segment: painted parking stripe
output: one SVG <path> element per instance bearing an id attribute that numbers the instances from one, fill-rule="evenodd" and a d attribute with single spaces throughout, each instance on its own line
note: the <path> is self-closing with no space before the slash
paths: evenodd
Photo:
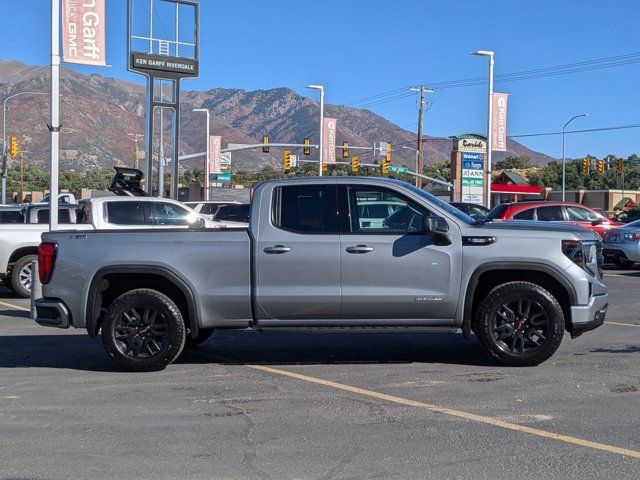
<path id="1" fill-rule="evenodd" d="M 633 327 L 640 328 L 640 324 L 634 324 L 624 323 L 618 322 L 606 321 L 603 323 L 608 324 L 622 326 Z"/>
<path id="2" fill-rule="evenodd" d="M 17 305 L 0 301 L 0 306 L 8 307 L 12 309 L 23 311 L 30 312 L 30 309 L 28 308 Z"/>
<path id="3" fill-rule="evenodd" d="M 414 407 L 471 421 L 503 428 L 584 447 L 633 458 L 640 459 L 640 451 L 632 450 L 570 436 L 555 433 L 539 429 L 507 422 L 493 418 L 461 411 L 413 400 L 377 392 L 288 371 L 261 365 L 247 365 L 249 368 L 309 382 L 360 395 L 374 398 L 402 405 Z"/>

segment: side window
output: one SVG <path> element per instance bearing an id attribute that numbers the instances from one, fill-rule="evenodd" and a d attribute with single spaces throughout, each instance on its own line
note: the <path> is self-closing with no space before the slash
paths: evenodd
<path id="1" fill-rule="evenodd" d="M 420 232 L 422 228 L 423 218 L 430 214 L 426 209 L 392 191 L 383 188 L 357 187 L 349 187 L 349 206 L 351 222 L 351 231 L 355 233 L 389 233 L 402 234 Z"/>
<path id="2" fill-rule="evenodd" d="M 570 221 L 587 222 L 591 222 L 600 218 L 593 212 L 584 208 L 572 206 L 565 207 Z"/>
<path id="3" fill-rule="evenodd" d="M 243 222 L 248 223 L 250 210 L 250 205 L 246 204 L 230 204 L 221 206 L 216 213 L 214 218 L 215 220 L 228 221 Z"/>
<path id="4" fill-rule="evenodd" d="M 546 206 L 542 207 L 537 207 L 537 220 L 542 221 L 564 221 L 562 210 L 561 206 Z"/>
<path id="5" fill-rule="evenodd" d="M 22 214 L 19 210 L 6 210 L 4 211 L 0 211 L 0 224 L 16 224 L 24 222 Z"/>
<path id="6" fill-rule="evenodd" d="M 108 202 L 106 205 L 106 222 L 116 225 L 128 225 L 132 226 L 139 225 L 144 225 L 147 223 L 145 217 L 145 203 L 141 202 Z"/>
<path id="7" fill-rule="evenodd" d="M 58 224 L 71 224 L 70 210 L 65 208 L 60 208 L 58 212 Z M 48 208 L 46 209 L 41 209 L 37 211 L 37 222 L 35 223 L 42 224 L 49 223 L 50 219 L 50 212 Z"/>
<path id="8" fill-rule="evenodd" d="M 531 208 L 520 212 L 513 216 L 513 219 L 520 220 L 533 220 L 533 216 L 535 209 Z"/>
<path id="9" fill-rule="evenodd" d="M 338 234 L 336 189 L 335 185 L 293 185 L 291 186 L 278 187 L 274 190 L 273 221 L 275 226 L 282 229 L 298 233 L 309 233 Z"/>
<path id="10" fill-rule="evenodd" d="M 155 225 L 170 226 L 185 226 L 190 225 L 193 221 L 193 212 L 192 212 L 172 203 L 154 202 L 152 204 L 152 216 L 155 220 Z"/>

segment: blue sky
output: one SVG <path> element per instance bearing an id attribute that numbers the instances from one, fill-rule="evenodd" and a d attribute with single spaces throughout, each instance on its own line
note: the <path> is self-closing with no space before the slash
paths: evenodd
<path id="1" fill-rule="evenodd" d="M 600 0 L 462 0 L 458 1 L 380 0 L 270 0 L 202 0 L 201 5 L 201 78 L 183 82 L 183 89 L 209 89 L 215 87 L 231 87 L 252 90 L 286 86 L 314 98 L 314 93 L 303 88 L 308 83 L 325 84 L 327 102 L 341 104 L 416 84 L 486 76 L 487 60 L 469 55 L 472 50 L 491 49 L 496 52 L 495 75 L 640 52 L 640 2 L 633 0 L 607 2 Z M 496 89 L 510 94 L 509 135 L 559 131 L 568 117 L 588 111 L 590 117 L 574 121 L 572 128 L 594 128 L 640 123 L 640 63 L 631 63 L 611 68 L 497 84 Z M 7 12 L 0 35 L 0 57 L 37 65 L 49 63 L 49 0 L 0 0 L 1 11 Z M 444 137 L 461 131 L 486 131 L 486 86 L 478 85 L 461 88 L 440 89 L 430 98 L 434 101 L 425 116 L 425 134 Z M 82 72 L 122 78 L 141 83 L 142 77 L 126 72 L 126 0 L 107 0 L 108 69 L 68 66 Z M 640 153 L 640 128 L 614 131 L 574 134 L 567 137 L 567 156 L 595 155 Z M 410 130 L 416 130 L 416 99 L 410 96 L 371 106 L 373 111 Z M 561 152 L 561 136 L 520 139 L 529 147 L 559 158 Z"/>

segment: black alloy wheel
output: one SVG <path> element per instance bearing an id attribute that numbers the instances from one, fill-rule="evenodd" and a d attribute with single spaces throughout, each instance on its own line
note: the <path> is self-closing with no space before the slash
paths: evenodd
<path id="1" fill-rule="evenodd" d="M 177 358 L 184 348 L 186 336 L 185 324 L 180 310 L 170 298 L 162 293 L 151 289 L 137 289 L 122 294 L 111 303 L 105 315 L 101 329 L 103 342 L 107 354 L 123 368 L 132 371 L 147 371 L 162 370 Z"/>
<path id="2" fill-rule="evenodd" d="M 481 344 L 487 352 L 505 365 L 514 366 L 534 366 L 550 358 L 560 345 L 564 332 L 564 314 L 561 306 L 551 293 L 539 285 L 528 282 L 509 282 L 493 288 L 478 306 L 473 329 Z"/>
<path id="3" fill-rule="evenodd" d="M 493 339 L 500 348 L 509 353 L 522 355 L 532 350 L 543 348 L 548 336 L 548 332 L 551 327 L 551 323 L 548 315 L 544 308 L 537 302 L 529 298 L 521 298 L 503 303 L 496 309 L 491 322 L 491 331 Z"/>

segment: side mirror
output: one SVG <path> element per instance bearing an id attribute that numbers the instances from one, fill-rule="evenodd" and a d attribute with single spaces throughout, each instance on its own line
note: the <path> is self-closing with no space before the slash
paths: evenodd
<path id="1" fill-rule="evenodd" d="M 437 245 L 449 245 L 452 243 L 450 234 L 449 233 L 449 227 L 445 219 L 441 217 L 431 216 L 425 216 L 423 219 L 422 230 L 421 234 L 435 236 Z"/>
<path id="2" fill-rule="evenodd" d="M 591 223 L 592 226 L 596 226 L 601 224 L 605 222 L 604 221 L 602 218 L 598 218 L 594 220 Z"/>
<path id="3" fill-rule="evenodd" d="M 197 217 L 195 223 L 195 228 L 198 229 L 205 229 L 206 227 L 206 222 L 204 218 L 202 217 Z"/>

